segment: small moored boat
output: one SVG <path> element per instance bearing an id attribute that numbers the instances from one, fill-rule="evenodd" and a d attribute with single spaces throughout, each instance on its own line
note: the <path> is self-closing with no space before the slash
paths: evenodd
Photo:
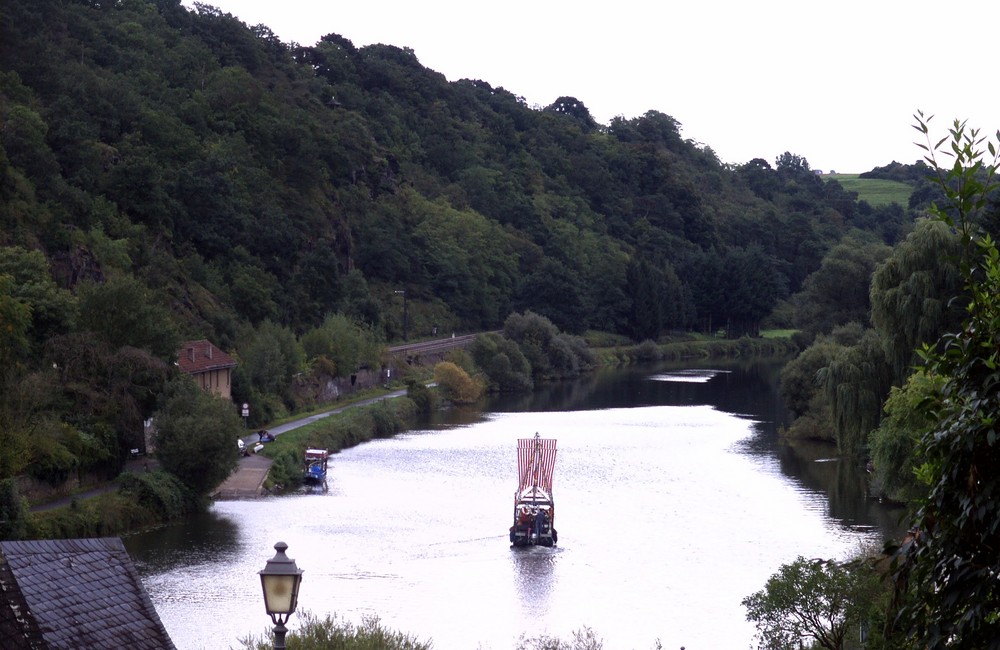
<path id="1" fill-rule="evenodd" d="M 303 482 L 308 485 L 317 485 L 327 488 L 327 464 L 329 455 L 327 449 L 306 449 L 304 457 L 303 476 Z"/>

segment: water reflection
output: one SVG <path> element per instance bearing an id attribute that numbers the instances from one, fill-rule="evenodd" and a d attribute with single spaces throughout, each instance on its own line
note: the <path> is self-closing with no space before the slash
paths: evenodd
<path id="1" fill-rule="evenodd" d="M 513 571 L 514 583 L 523 608 L 523 614 L 527 616 L 547 613 L 549 608 L 549 599 L 554 587 L 557 555 L 561 550 L 557 547 L 512 547 L 510 551 Z"/>
<path id="2" fill-rule="evenodd" d="M 239 527 L 236 522 L 213 511 L 191 515 L 186 521 L 167 525 L 148 531 L 129 536 L 128 545 L 130 556 L 143 572 L 157 572 L 166 568 L 190 567 L 220 562 L 233 555 L 239 545 Z"/>

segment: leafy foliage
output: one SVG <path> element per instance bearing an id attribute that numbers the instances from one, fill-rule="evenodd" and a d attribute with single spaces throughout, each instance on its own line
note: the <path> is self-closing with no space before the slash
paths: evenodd
<path id="1" fill-rule="evenodd" d="M 581 334 L 589 325 L 626 332 L 629 286 L 624 272 L 632 259 L 657 259 L 679 270 L 683 254 L 713 250 L 721 256 L 759 249 L 760 279 L 779 291 L 796 290 L 816 257 L 843 233 L 819 230 L 832 209 L 849 222 L 854 212 L 850 195 L 818 179 L 801 157 L 786 152 L 776 163 L 746 167 L 747 179 L 723 166 L 710 151 L 682 138 L 680 122 L 658 111 L 597 125 L 582 100 L 565 95 L 538 111 L 508 91 L 477 80 L 452 82 L 420 65 L 412 51 L 390 45 L 356 46 L 334 33 L 314 45 L 281 44 L 265 26 L 250 27 L 203 3 L 190 11 L 171 3 L 130 2 L 102 11 L 88 4 L 17 0 L 4 11 L 4 140 L 12 197 L 19 181 L 38 197 L 9 214 L 11 238 L 54 255 L 74 250 L 56 222 L 98 235 L 86 247 L 105 246 L 101 262 L 138 275 L 149 255 L 199 256 L 207 273 L 200 279 L 172 273 L 163 289 L 179 300 L 196 283 L 215 295 L 225 312 L 256 324 L 267 318 L 300 332 L 338 311 L 350 314 L 342 279 L 353 271 L 380 286 L 407 283 L 415 300 L 441 300 L 465 328 L 495 328 L 513 308 L 545 314 L 564 331 Z M 725 319 L 750 332 L 777 295 L 771 288 L 733 303 L 741 312 Z M 182 326 L 202 325 L 210 313 L 207 303 L 192 304 Z M 679 273 L 671 294 L 694 296 L 693 276 Z M 684 315 L 663 324 L 708 321 L 685 305 Z M 724 268 L 725 278 L 741 278 L 740 268 Z M 802 219 L 804 229 L 787 230 L 790 219 Z M 107 243 L 123 243 L 110 258 Z"/>
<path id="2" fill-rule="evenodd" d="M 380 348 L 379 342 L 370 328 L 360 327 L 342 314 L 332 314 L 327 317 L 321 325 L 305 333 L 300 339 L 305 358 L 311 362 L 323 359 L 332 363 L 333 376 L 344 377 L 364 367 L 377 367 Z"/>
<path id="3" fill-rule="evenodd" d="M 992 238 L 979 232 L 975 220 L 997 187 L 994 177 L 998 164 L 998 149 L 992 140 L 982 149 L 985 138 L 956 119 L 948 135 L 932 145 L 928 119 L 918 113 L 916 128 L 927 137 L 927 159 L 939 172 L 939 181 L 948 201 L 934 210 L 938 218 L 958 231 L 965 254 L 961 264 L 967 301 L 966 318 L 960 329 L 945 335 L 936 349 L 925 345 L 921 352 L 929 375 L 941 377 L 943 384 L 926 407 L 935 424 L 919 437 L 916 454 L 922 463 L 920 471 L 930 490 L 916 515 L 915 533 L 903 549 L 901 575 L 908 589 L 902 620 L 915 643 L 925 647 L 995 648 L 1000 638 L 1000 588 L 996 579 L 1000 572 L 1000 511 L 1000 458 L 995 416 L 1000 409 L 1000 384 L 997 372 L 1000 350 L 995 339 L 1000 326 L 1000 254 Z M 945 170 L 937 165 L 937 155 L 951 155 L 955 163 Z"/>
<path id="4" fill-rule="evenodd" d="M 287 635 L 286 642 L 288 650 L 329 650 L 333 648 L 345 650 L 430 650 L 432 643 L 423 642 L 410 635 L 385 628 L 376 616 L 365 617 L 360 625 L 338 620 L 336 615 L 327 615 L 323 620 L 308 612 L 296 613 L 301 620 L 298 628 Z M 269 634 L 259 638 L 252 637 L 241 640 L 241 647 L 247 650 L 268 650 L 274 645 Z"/>
<path id="5" fill-rule="evenodd" d="M 142 282 L 131 276 L 113 277 L 104 283 L 84 282 L 77 287 L 79 297 L 80 321 L 81 328 L 94 333 L 98 340 L 113 350 L 127 346 L 146 350 L 164 361 L 174 361 L 181 340 L 172 325 L 171 317 Z"/>
<path id="6" fill-rule="evenodd" d="M 925 494 L 927 485 L 918 479 L 918 470 L 921 460 L 917 454 L 918 441 L 935 423 L 925 406 L 926 400 L 934 398 L 942 383 L 941 379 L 919 371 L 911 375 L 903 387 L 893 387 L 885 403 L 885 417 L 877 428 L 869 435 L 869 444 L 877 485 L 887 497 L 903 503 L 913 502 Z"/>
<path id="7" fill-rule="evenodd" d="M 7 540 L 16 540 L 24 538 L 27 534 L 29 513 L 26 503 L 18 492 L 16 483 L 14 479 L 7 478 L 0 481 L 0 539 Z"/>
<path id="8" fill-rule="evenodd" d="M 450 401 L 461 404 L 473 403 L 481 397 L 484 387 L 461 368 L 452 362 L 439 362 L 434 369 L 434 379 L 445 397 Z"/>
<path id="9" fill-rule="evenodd" d="M 161 471 L 124 472 L 118 479 L 120 492 L 132 498 L 143 507 L 157 513 L 163 520 L 175 519 L 192 511 L 197 503 L 197 496 L 175 475 Z"/>
<path id="10" fill-rule="evenodd" d="M 907 376 L 918 359 L 915 352 L 923 343 L 933 343 L 944 332 L 953 330 L 960 323 L 962 282 L 958 264 L 961 243 L 945 223 L 927 219 L 918 221 L 913 232 L 893 250 L 892 254 L 873 274 L 871 286 L 872 323 L 883 335 L 894 377 L 897 383 Z"/>
<path id="11" fill-rule="evenodd" d="M 584 368 L 592 366 L 594 362 L 593 354 L 581 339 L 560 332 L 553 322 L 543 316 L 530 312 L 511 314 L 504 323 L 504 335 L 516 343 L 530 365 L 532 374 L 536 378 L 571 377 L 576 375 Z"/>
<path id="12" fill-rule="evenodd" d="M 792 649 L 802 647 L 802 642 L 807 641 L 827 650 L 843 650 L 849 631 L 867 620 L 881 592 L 878 576 L 863 563 L 856 562 L 843 564 L 829 560 L 807 559 L 801 556 L 792 562 L 782 565 L 777 573 L 770 577 L 763 589 L 745 598 L 742 602 L 747 611 L 747 619 L 755 624 L 760 648 Z"/>
<path id="13" fill-rule="evenodd" d="M 409 335 L 422 338 L 432 331 L 493 331 L 513 313 L 536 313 L 564 333 L 544 341 L 483 342 L 479 360 L 493 390 L 520 390 L 543 378 L 571 376 L 593 363 L 576 336 L 593 329 L 654 341 L 673 329 L 697 328 L 734 337 L 756 334 L 775 306 L 799 290 L 827 251 L 853 229 L 873 231 L 889 244 L 906 231 L 909 214 L 865 211 L 850 192 L 813 174 L 806 160 L 789 152 L 770 164 L 725 165 L 707 147 L 683 137 L 681 123 L 659 110 L 598 125 L 581 99 L 566 95 L 540 110 L 508 90 L 470 79 L 451 82 L 420 64 L 412 50 L 385 44 L 358 47 L 334 33 L 313 44 L 282 44 L 266 26 L 249 26 L 208 4 L 142 0 L 112 3 L 9 0 L 0 23 L 0 312 L 0 359 L 4 372 L 0 409 L 13 455 L 2 469 L 16 472 L 35 459 L 23 450 L 33 422 L 87 442 L 88 468 L 112 473 L 138 441 L 182 339 L 207 338 L 239 358 L 232 395 L 254 404 L 253 418 L 268 419 L 297 405 L 288 382 L 300 372 L 347 374 L 379 361 L 374 348 L 402 333 L 397 290 L 407 290 Z M 14 396 L 34 394 L 45 379 L 53 397 L 16 402 Z"/>
<path id="14" fill-rule="evenodd" d="M 532 390 L 534 383 L 532 376 L 532 366 L 517 344 L 507 337 L 492 333 L 478 336 L 470 347 L 470 352 L 476 364 L 487 375 L 490 389 L 502 392 L 516 392 Z"/>
<path id="15" fill-rule="evenodd" d="M 241 422 L 232 404 L 199 388 L 188 378 L 181 378 L 170 384 L 164 403 L 155 416 L 157 455 L 163 469 L 175 475 L 198 495 L 204 495 L 224 481 L 235 468 L 238 461 L 236 440 L 243 431 Z"/>
<path id="16" fill-rule="evenodd" d="M 881 242 L 864 242 L 850 236 L 828 252 L 818 269 L 807 277 L 800 292 L 794 298 L 796 308 L 793 323 L 808 339 L 829 332 L 835 327 L 852 322 L 867 325 L 870 311 L 869 291 L 872 275 L 878 265 L 891 253 L 892 249 Z"/>

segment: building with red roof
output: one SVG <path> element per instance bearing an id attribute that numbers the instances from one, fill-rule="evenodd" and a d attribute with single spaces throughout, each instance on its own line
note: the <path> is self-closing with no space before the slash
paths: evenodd
<path id="1" fill-rule="evenodd" d="M 181 371 L 192 376 L 203 390 L 214 393 L 227 399 L 231 399 L 232 375 L 233 369 L 238 366 L 238 362 L 206 339 L 184 342 L 179 350 L 177 365 Z"/>

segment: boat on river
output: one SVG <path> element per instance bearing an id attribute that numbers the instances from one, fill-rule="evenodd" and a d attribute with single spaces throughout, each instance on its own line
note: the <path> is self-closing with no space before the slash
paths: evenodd
<path id="1" fill-rule="evenodd" d="M 308 485 L 327 487 L 327 465 L 329 454 L 327 449 L 317 449 L 311 448 L 305 450 L 303 470 L 303 482 Z"/>
<path id="2" fill-rule="evenodd" d="M 536 545 L 551 547 L 557 543 L 557 532 L 554 526 L 554 503 L 552 486 L 556 453 L 556 439 L 542 439 L 537 432 L 533 438 L 518 440 L 517 456 L 518 460 L 518 486 L 514 500 L 514 521 L 509 530 L 510 543 L 514 546 L 532 546 Z"/>

